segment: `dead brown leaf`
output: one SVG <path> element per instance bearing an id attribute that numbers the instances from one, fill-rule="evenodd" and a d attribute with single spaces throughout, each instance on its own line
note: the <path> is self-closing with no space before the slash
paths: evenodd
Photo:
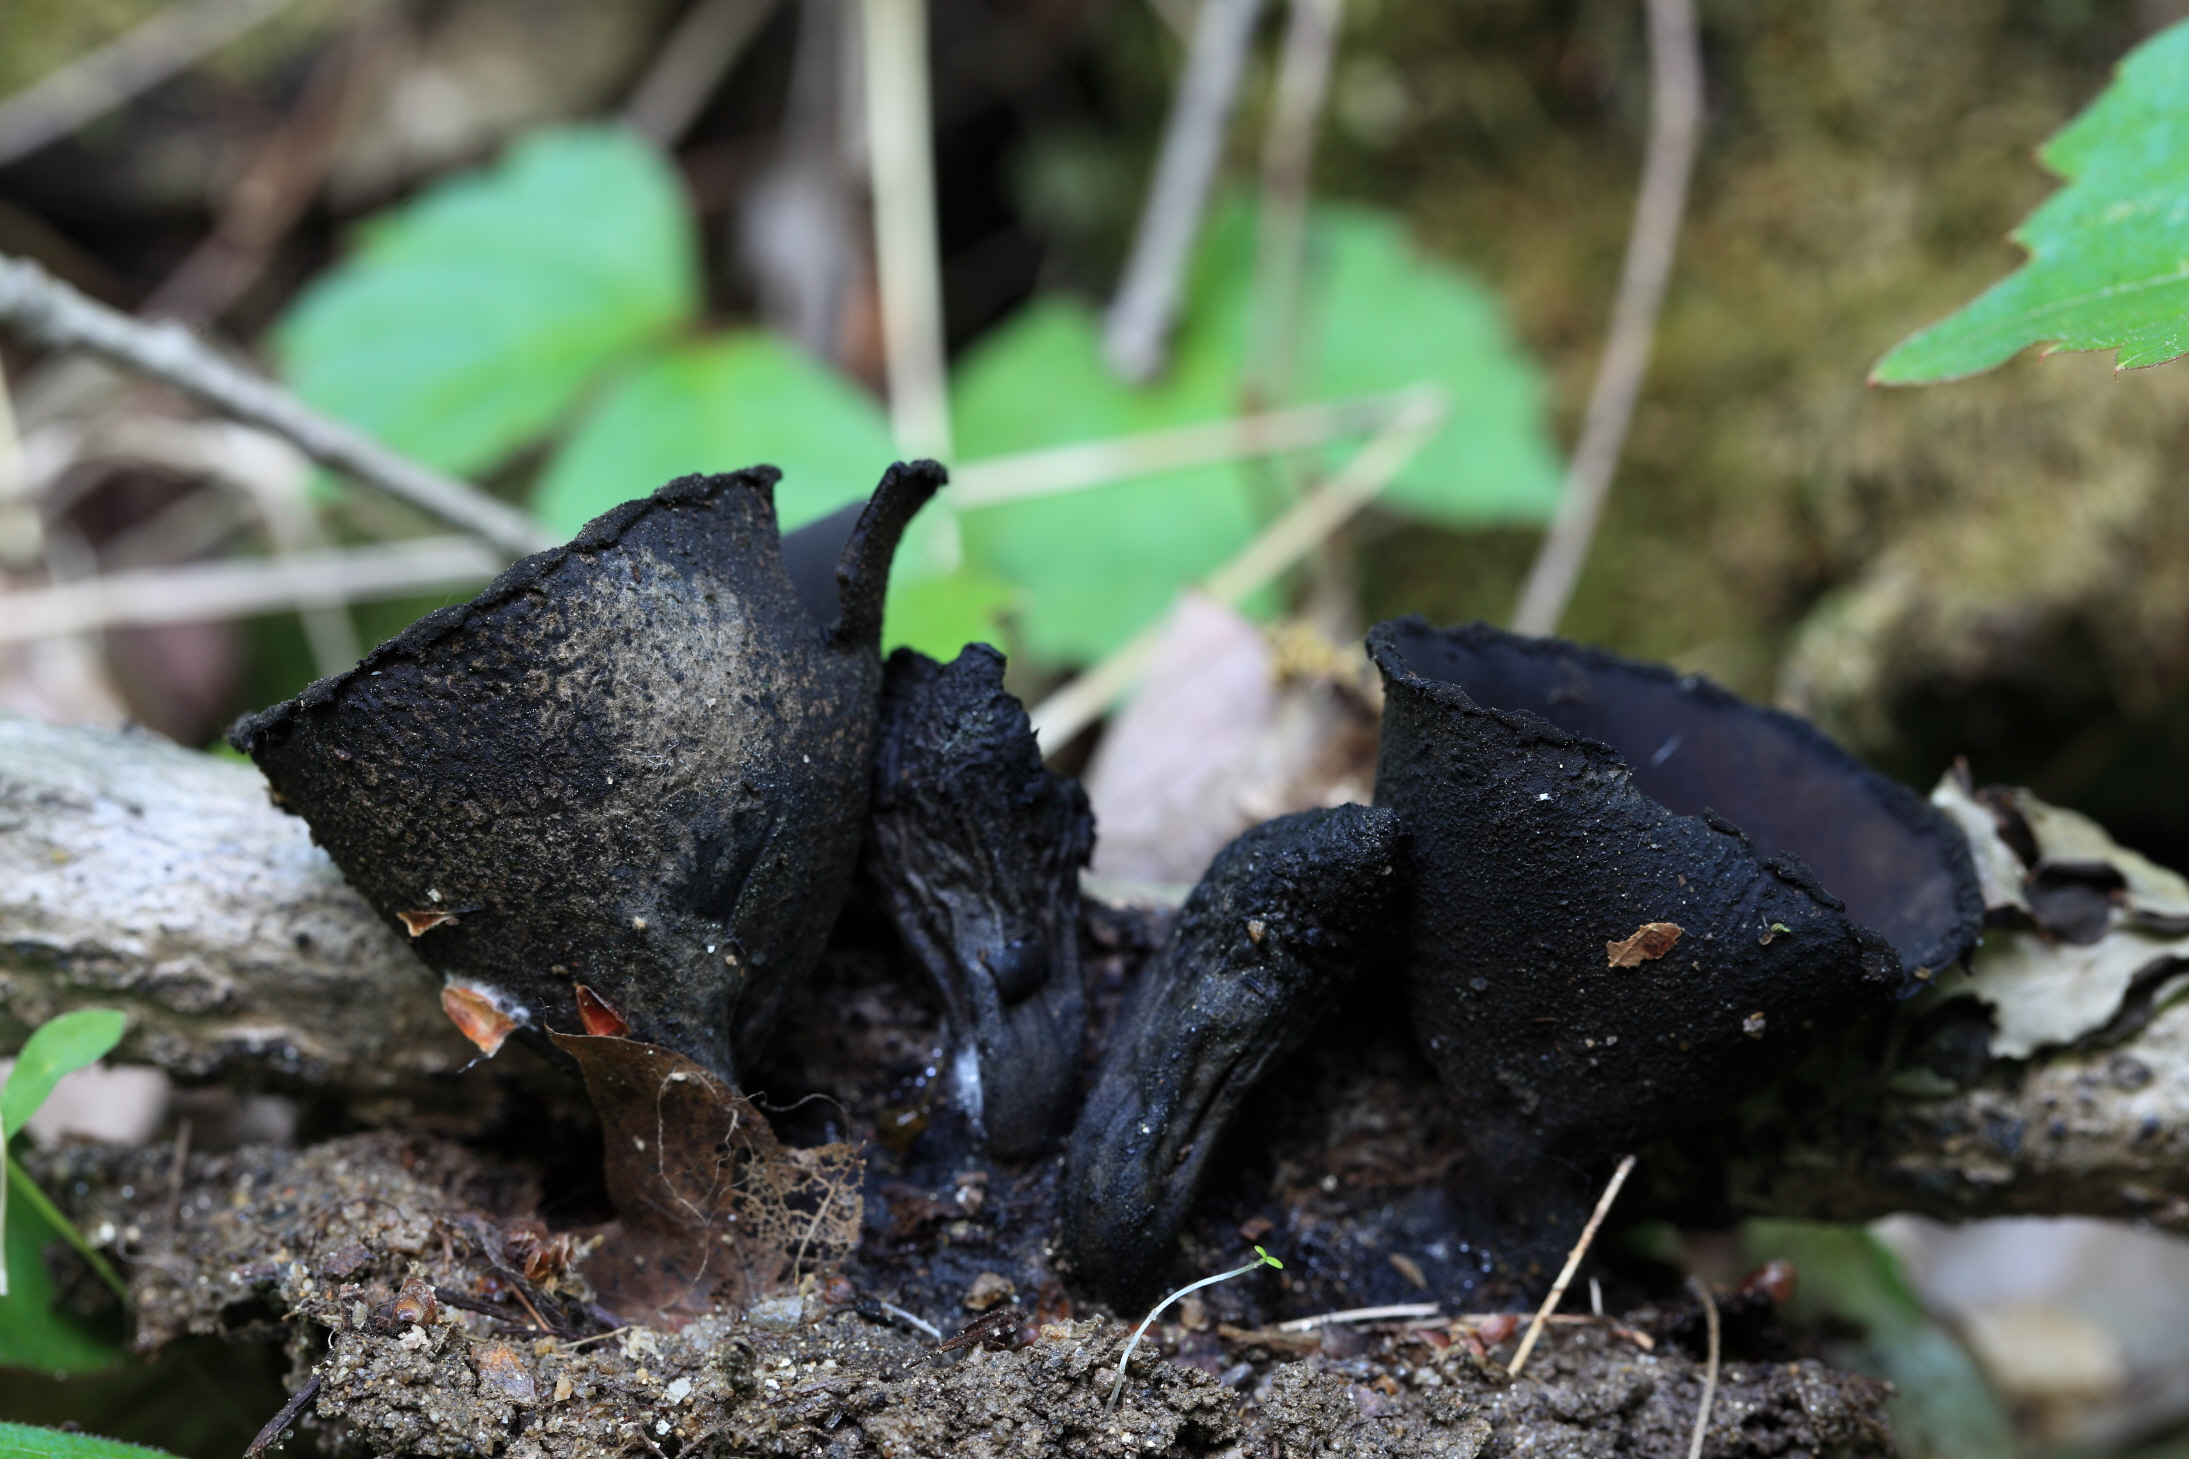
<path id="1" fill-rule="evenodd" d="M 605 1305 L 628 1320 L 654 1320 L 673 1327 L 705 1311 L 741 1305 L 840 1260 L 856 1246 L 861 1227 L 863 1161 L 856 1146 L 840 1143 L 805 1149 L 783 1147 L 755 1105 L 689 1058 L 630 1038 L 554 1035 L 552 1041 L 578 1062 L 603 1124 L 605 1180 L 619 1218 L 584 1269 Z"/>
<path id="2" fill-rule="evenodd" d="M 396 914 L 405 926 L 410 937 L 415 938 L 434 928 L 458 922 L 460 917 L 455 912 L 439 910 L 421 910 L 417 911 L 401 911 Z"/>
<path id="3" fill-rule="evenodd" d="M 1672 949 L 1684 931 L 1676 924 L 1665 922 L 1652 922 L 1643 925 L 1625 940 L 1606 942 L 1606 949 L 1609 968 L 1638 967 L 1642 962 L 1661 958 Z"/>

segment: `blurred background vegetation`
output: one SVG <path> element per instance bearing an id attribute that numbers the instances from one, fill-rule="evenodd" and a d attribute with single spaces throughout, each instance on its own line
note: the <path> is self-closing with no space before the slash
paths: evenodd
<path id="1" fill-rule="evenodd" d="M 1564 631 L 1809 713 L 1860 753 L 1919 786 L 1964 754 L 1980 779 L 2026 784 L 2173 866 L 2189 862 L 2189 516 L 2189 376 L 2178 366 L 2116 375 L 2104 357 L 2026 360 L 1945 391 L 1877 391 L 1863 377 L 1896 339 L 1957 307 L 2020 260 L 2006 232 L 2055 186 L 2031 158 L 2137 41 L 2185 14 L 2177 0 L 1707 0 L 1701 7 L 1708 115 L 1670 291 L 1615 491 Z M 862 497 L 892 452 L 851 8 L 844 0 L 717 5 L 719 64 L 680 77 L 703 4 L 663 0 L 229 0 L 239 33 L 198 61 L 0 167 L 0 244 L 124 313 L 181 317 L 392 445 L 531 510 L 557 535 L 675 473 L 777 461 L 789 525 Z M 931 0 L 931 66 L 942 291 L 956 455 L 963 462 L 1215 419 L 1248 405 L 1374 397 L 1428 379 L 1449 393 L 1452 423 L 1312 566 L 1247 603 L 1336 637 L 1394 613 L 1506 620 L 1541 534 L 1600 352 L 1649 124 L 1642 8 L 1625 0 L 1348 0 L 1318 149 L 1300 357 L 1278 399 L 1256 398 L 1253 195 L 1283 17 L 1264 16 L 1166 373 L 1139 389 L 1112 379 L 1094 343 L 1137 220 L 1195 8 L 1191 0 Z M 193 413 L 158 389 L 53 361 L 0 336 L 31 493 L 0 494 L 0 589 L 314 547 L 425 539 L 434 524 L 383 496 L 203 437 L 120 431 L 115 422 L 190 422 Z M 1236 463 L 1147 475 L 1078 494 L 939 515 L 912 545 L 892 603 L 892 637 L 941 654 L 976 636 L 1002 642 L 1029 701 L 1119 646 L 1254 536 L 1301 486 L 1289 471 Z M 72 720 L 136 720 L 195 746 L 471 586 L 242 619 L 121 624 L 67 638 L 0 641 L 0 709 Z M 1950 1436 L 2001 1432 L 2016 1395 L 1988 1389 L 1871 1242 L 1779 1229 L 1754 1238 L 1843 1276 L 1844 1351 L 1973 1407 L 1934 1421 L 1936 1452 L 1985 1453 Z M 158 0 L 15 0 L 0 9 L 0 99 L 155 18 Z M 2022 1405 L 2025 1441 L 2041 1449 L 2060 1435 Z M 196 1453 L 183 1428 L 130 1430 Z"/>

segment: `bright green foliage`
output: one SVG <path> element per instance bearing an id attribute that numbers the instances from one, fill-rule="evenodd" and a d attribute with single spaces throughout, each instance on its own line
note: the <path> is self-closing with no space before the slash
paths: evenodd
<path id="1" fill-rule="evenodd" d="M 370 227 L 355 255 L 312 285 L 278 331 L 277 342 L 288 381 L 310 402 L 363 428 L 393 448 L 454 473 L 486 469 L 554 426 L 604 369 L 686 323 L 699 307 L 699 282 L 693 240 L 677 180 L 656 151 L 621 128 L 593 126 L 543 130 L 517 145 L 499 165 L 443 183 Z"/>
<path id="2" fill-rule="evenodd" d="M 2189 352 L 2189 21 L 2154 36 L 2129 55 L 2099 100 L 2042 148 L 2041 161 L 2068 183 L 2030 215 L 2012 236 L 2032 254 L 2025 265 L 1956 314 L 1900 343 L 1873 370 L 1873 382 L 1894 384 L 1956 379 L 1994 367 L 2034 343 L 2070 350 L 2116 349 L 2119 367 L 2155 366 Z"/>
<path id="3" fill-rule="evenodd" d="M 0 1459 L 172 1459 L 164 1451 L 83 1434 L 0 1422 Z"/>
<path id="4" fill-rule="evenodd" d="M 0 1126 L 11 1133 L 19 1131 L 43 1104 L 61 1077 L 95 1063 L 117 1046 L 127 1022 L 123 1014 L 114 1010 L 83 1009 L 57 1016 L 34 1031 L 24 1043 L 0 1096 Z"/>
<path id="5" fill-rule="evenodd" d="M 1389 392 L 1422 379 L 1442 384 L 1453 403 L 1454 419 L 1386 492 L 1386 504 L 1431 520 L 1460 525 L 1546 520 L 1556 505 L 1560 470 L 1546 430 L 1542 379 L 1506 336 L 1493 299 L 1463 274 L 1414 250 L 1395 219 L 1360 208 L 1323 207 L 1314 215 L 1295 400 L 1343 400 Z M 965 526 L 968 554 L 1027 590 L 1021 633 L 1029 649 L 1051 660 L 1091 661 L 1162 614 L 1179 585 L 1200 579 L 1238 550 L 1286 503 L 1284 480 L 1265 464 L 1251 463 L 1178 472 L 969 514 Z M 1251 210 L 1238 202 L 1219 210 L 1202 246 L 1169 371 L 1147 389 L 1124 386 L 1101 364 L 1096 313 L 1078 302 L 1052 299 L 1030 306 L 960 364 L 953 398 L 959 451 L 967 459 L 1221 418 L 1239 409 L 1246 375 L 1254 230 Z M 1324 454 L 1332 465 L 1356 442 Z"/>
<path id="6" fill-rule="evenodd" d="M 40 1208 L 45 1202 L 11 1158 L 6 1158 L 5 1184 L 0 1186 L 0 1220 L 5 1226 L 0 1255 L 4 1255 L 6 1280 L 0 1294 L 0 1366 L 28 1367 L 51 1372 L 85 1372 L 108 1366 L 120 1359 L 119 1347 L 84 1323 L 54 1310 L 55 1287 L 40 1254 L 53 1239 L 81 1238 L 56 1226 Z M 125 1027 L 124 1015 L 110 1010 L 88 1009 L 65 1014 L 44 1024 L 27 1039 L 0 1095 L 0 1130 L 12 1137 L 34 1116 L 63 1076 L 96 1062 L 116 1046 Z"/>
<path id="7" fill-rule="evenodd" d="M 776 505 L 786 531 L 871 494 L 882 467 L 895 458 L 887 419 L 872 398 L 794 345 L 761 332 L 738 332 L 676 349 L 641 366 L 608 391 L 551 462 L 534 492 L 533 508 L 555 531 L 573 535 L 586 521 L 679 476 L 766 461 L 784 470 Z"/>
<path id="8" fill-rule="evenodd" d="M 1843 1365 L 1891 1379 L 1898 1391 L 1888 1405 L 1903 1451 L 1946 1459 L 1987 1459 L 2016 1452 L 2013 1426 L 1966 1349 L 1924 1309 L 1891 1251 L 1862 1227 L 1758 1219 L 1743 1228 L 1745 1252 L 1750 1260 L 1786 1259 L 1793 1264 L 1799 1283 L 1787 1316 L 1798 1325 L 1813 1325 L 1825 1317 L 1856 1324 L 1865 1332 L 1861 1343 L 1831 1356 Z"/>

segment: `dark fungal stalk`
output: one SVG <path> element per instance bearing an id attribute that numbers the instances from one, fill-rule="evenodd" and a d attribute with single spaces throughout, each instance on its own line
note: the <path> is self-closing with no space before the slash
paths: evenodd
<path id="1" fill-rule="evenodd" d="M 869 869 L 903 941 L 938 989 L 951 1029 L 955 1091 L 989 1151 L 1005 1158 L 1026 1158 L 1047 1149 L 1070 1123 L 1085 1018 L 1078 940 L 1079 874 L 1091 855 L 1095 826 L 1081 787 L 1046 770 L 1022 704 L 1003 688 L 1003 656 L 976 643 L 947 665 L 901 648 L 887 662 L 881 699 Z"/>
<path id="2" fill-rule="evenodd" d="M 1331 1012 L 1383 928 L 1397 892 L 1398 818 L 1388 810 L 1348 805 L 1281 817 L 1248 830 L 1221 852 L 1189 898 L 1168 941 L 1139 978 L 1069 1144 L 1061 1209 L 1066 1248 L 1078 1277 L 1116 1301 L 1135 1299 L 1155 1289 L 1201 1183 L 1208 1157 L 1245 1098 L 1268 1070 L 1300 1046 Z"/>
<path id="3" fill-rule="evenodd" d="M 342 674 L 237 725 L 230 740 L 260 764 L 281 804 L 304 817 L 349 880 L 384 917 L 461 910 L 455 919 L 426 919 L 412 946 L 445 983 L 444 999 L 485 1048 L 502 1028 L 579 1030 L 578 985 L 588 986 L 641 1039 L 681 1051 L 729 1080 L 756 1052 L 789 991 L 813 964 L 848 889 L 864 830 L 880 678 L 880 609 L 891 557 L 905 524 L 946 478 L 938 465 L 892 466 L 858 521 L 838 563 L 838 611 L 823 619 L 803 605 L 783 565 L 773 501 L 774 468 L 681 479 L 592 521 L 570 544 L 520 561 L 472 602 L 434 612 Z"/>

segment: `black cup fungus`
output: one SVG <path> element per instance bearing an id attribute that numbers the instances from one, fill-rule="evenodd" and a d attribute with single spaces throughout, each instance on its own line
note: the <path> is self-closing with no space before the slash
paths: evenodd
<path id="1" fill-rule="evenodd" d="M 1411 905 L 1404 919 L 1408 991 L 1422 1045 L 1465 1113 L 1482 1176 L 1509 1183 L 1549 1159 L 1592 1161 L 1740 1098 L 1830 1034 L 1875 1013 L 1965 956 L 1977 938 L 1984 909 L 1966 843 L 1947 817 L 1907 789 L 1866 768 L 1801 719 L 1750 705 L 1702 679 L 1559 641 L 1522 638 L 1481 624 L 1438 630 L 1416 616 L 1377 625 L 1367 642 L 1388 690 L 1375 800 L 1399 812 L 1408 842 Z"/>
<path id="2" fill-rule="evenodd" d="M 865 827 L 881 669 L 878 648 L 889 564 L 905 524 L 946 477 L 933 462 L 890 467 L 839 558 L 832 614 L 809 610 L 785 570 L 773 501 L 774 468 L 683 478 L 593 520 L 568 545 L 522 559 L 471 602 L 435 611 L 372 652 L 352 671 L 314 683 L 295 699 L 238 722 L 229 739 L 259 764 L 281 805 L 303 816 L 351 883 L 387 918 L 413 933 L 415 951 L 445 980 L 444 1002 L 485 1048 L 504 1030 L 619 1031 L 681 1052 L 730 1080 L 751 1059 L 790 990 L 812 965 L 847 892 Z"/>

